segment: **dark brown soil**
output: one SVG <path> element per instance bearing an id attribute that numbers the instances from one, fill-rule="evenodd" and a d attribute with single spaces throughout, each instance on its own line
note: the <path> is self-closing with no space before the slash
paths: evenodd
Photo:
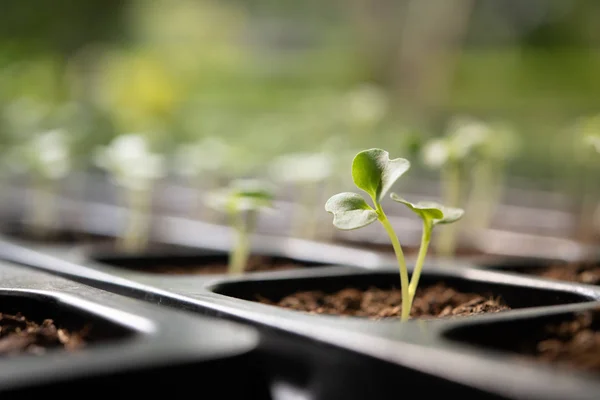
<path id="1" fill-rule="evenodd" d="M 600 285 L 600 265 L 593 263 L 571 263 L 573 264 L 555 265 L 541 268 L 533 267 L 526 269 L 528 270 L 521 269 L 518 271 L 524 272 L 545 278 L 557 280 L 574 282 L 595 285 Z"/>
<path id="2" fill-rule="evenodd" d="M 166 264 L 148 265 L 145 267 L 141 266 L 135 269 L 150 273 L 179 275 L 186 274 L 204 275 L 213 274 L 227 274 L 227 263 L 221 262 L 206 263 L 194 265 L 188 264 L 183 265 L 171 264 Z M 258 255 L 254 255 L 249 258 L 245 272 L 258 272 L 273 271 L 288 270 L 305 267 L 301 264 L 285 260 L 279 259 L 267 256 Z"/>
<path id="3" fill-rule="evenodd" d="M 580 314 L 573 320 L 547 325 L 544 330 L 545 338 L 537 342 L 533 351 L 533 356 L 541 362 L 555 364 L 561 366 L 600 373 L 600 331 L 597 327 L 592 325 L 594 322 L 594 314 L 591 312 L 585 312 Z"/>
<path id="4" fill-rule="evenodd" d="M 20 314 L 13 315 L 0 313 L 0 355 L 14 355 L 26 353 L 39 355 L 43 354 L 50 349 L 61 348 L 69 351 L 78 349 L 85 346 L 88 329 L 85 328 L 78 332 L 74 332 L 59 328 L 55 324 L 53 320 L 47 319 L 40 324 L 30 320 Z"/>
<path id="5" fill-rule="evenodd" d="M 380 319 L 392 317 L 399 317 L 401 313 L 401 291 L 397 289 L 381 289 L 373 287 L 363 290 L 350 287 L 333 293 L 327 293 L 320 291 L 309 291 L 297 292 L 287 296 L 278 301 L 273 301 L 259 296 L 258 301 L 263 303 L 314 314 L 325 314 L 343 316 L 366 317 L 372 319 Z M 511 309 L 503 300 L 492 296 L 461 292 L 447 286 L 443 282 L 435 285 L 418 289 L 414 301 L 411 313 L 411 318 L 431 318 L 457 316 L 463 316 L 504 311 Z"/>

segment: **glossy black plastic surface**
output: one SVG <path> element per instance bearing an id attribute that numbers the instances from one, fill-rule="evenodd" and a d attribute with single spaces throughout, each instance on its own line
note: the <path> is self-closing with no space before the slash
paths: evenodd
<path id="1" fill-rule="evenodd" d="M 173 395 L 183 395 L 194 388 L 193 382 L 201 382 L 209 390 L 218 390 L 226 396 L 239 396 L 249 393 L 265 399 L 269 398 L 267 385 L 261 372 L 254 374 L 247 372 L 258 346 L 260 338 L 255 330 L 235 324 L 195 316 L 159 307 L 137 300 L 120 296 L 58 277 L 19 266 L 0 263 L 0 312 L 12 314 L 20 312 L 26 317 L 39 323 L 50 317 L 60 328 L 79 329 L 88 324 L 91 328 L 88 346 L 74 351 L 51 349 L 40 355 L 16 355 L 0 357 L 0 395 L 4 398 L 31 396 L 58 396 L 62 398 L 79 398 L 91 395 L 113 395 L 120 385 L 134 390 L 138 394 L 146 395 L 154 393 L 157 389 L 169 391 Z M 219 376 L 226 373 L 241 374 L 236 386 L 221 388 L 215 383 Z"/>
<path id="2" fill-rule="evenodd" d="M 6 241 L 0 244 L 0 253 L 4 258 L 105 289 L 166 306 L 245 323 L 256 327 L 263 335 L 264 365 L 268 365 L 269 375 L 283 377 L 278 391 L 305 398 L 331 398 L 341 393 L 344 398 L 363 398 L 376 395 L 380 398 L 396 398 L 400 382 L 427 394 L 434 386 L 461 397 L 472 394 L 480 398 L 543 399 L 595 399 L 600 389 L 600 382 L 582 374 L 567 374 L 532 363 L 517 362 L 485 347 L 473 347 L 449 338 L 446 333 L 458 327 L 488 321 L 510 321 L 520 318 L 534 318 L 600 303 L 599 287 L 541 280 L 531 277 L 473 268 L 459 263 L 425 265 L 422 285 L 444 281 L 465 290 L 501 295 L 514 309 L 489 315 L 410 321 L 404 324 L 395 319 L 378 321 L 307 314 L 251 301 L 254 292 L 264 292 L 276 297 L 304 289 L 334 290 L 348 285 L 392 287 L 399 282 L 396 267 L 369 253 L 355 252 L 334 246 L 311 247 L 305 242 L 273 240 L 258 249 L 270 249 L 284 254 L 298 254 L 303 250 L 318 248 L 320 260 L 338 259 L 338 265 L 286 271 L 254 273 L 239 277 L 219 276 L 171 276 L 143 273 L 108 266 L 81 249 L 55 246 L 29 247 L 19 243 Z M 170 236 L 168 243 L 197 247 L 199 242 L 186 241 L 190 236 L 183 223 L 180 236 Z M 214 234 L 213 251 L 227 244 Z M 354 263 L 343 267 L 343 258 L 354 258 Z M 143 264 L 144 260 L 132 258 L 128 262 Z M 178 225 L 174 223 L 169 229 L 175 232 Z"/>

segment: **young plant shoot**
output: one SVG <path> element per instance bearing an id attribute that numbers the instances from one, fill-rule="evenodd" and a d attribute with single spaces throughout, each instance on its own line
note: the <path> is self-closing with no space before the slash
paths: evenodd
<path id="1" fill-rule="evenodd" d="M 377 221 L 381 223 L 388 235 L 392 244 L 397 259 L 400 275 L 402 298 L 401 320 L 405 321 L 409 319 L 414 297 L 434 226 L 453 222 L 461 218 L 463 214 L 463 210 L 455 208 L 447 208 L 432 202 L 410 203 L 394 193 L 390 194 L 391 199 L 405 205 L 423 219 L 423 234 L 417 262 L 411 280 L 409 281 L 408 271 L 401 244 L 382 207 L 381 201 L 399 178 L 410 169 L 410 162 L 404 158 L 389 159 L 389 152 L 375 148 L 359 152 L 354 158 L 352 164 L 352 178 L 356 187 L 367 193 L 373 202 L 373 207 L 368 204 L 361 195 L 353 192 L 345 192 L 334 195 L 326 202 L 325 210 L 333 215 L 333 225 L 340 230 L 353 230 L 361 228 Z"/>
<path id="2" fill-rule="evenodd" d="M 584 141 L 596 152 L 596 156 L 600 156 L 600 132 L 596 132 L 586 136 Z M 600 202 L 598 198 L 596 198 L 596 204 L 594 214 L 592 218 L 594 227 L 595 227 L 596 233 L 600 233 Z M 599 161 L 597 157 L 597 165 Z"/>
<path id="3" fill-rule="evenodd" d="M 250 252 L 250 237 L 256 226 L 258 215 L 261 210 L 271 208 L 274 196 L 271 188 L 266 184 L 258 180 L 234 180 L 228 187 L 214 191 L 207 196 L 206 200 L 208 206 L 227 214 L 230 221 L 230 226 L 234 229 L 236 237 L 229 257 L 228 274 L 242 274 L 246 268 Z"/>
<path id="4" fill-rule="evenodd" d="M 140 134 L 127 134 L 118 136 L 107 147 L 102 147 L 97 151 L 95 161 L 98 166 L 108 171 L 112 176 L 113 180 L 123 191 L 129 213 L 127 223 L 124 230 L 119 238 L 117 245 L 125 252 L 136 252 L 144 249 L 147 244 L 153 185 L 155 181 L 164 175 L 165 171 L 163 155 L 151 152 L 149 144 L 144 136 Z"/>
<path id="5" fill-rule="evenodd" d="M 189 179 L 197 190 L 199 195 L 214 190 L 219 186 L 219 182 L 222 177 L 223 171 L 228 165 L 231 159 L 231 147 L 225 141 L 218 137 L 207 136 L 195 142 L 182 144 L 177 148 L 174 159 L 174 168 L 178 174 Z M 210 222 L 214 222 L 214 210 L 200 208 L 193 213 L 202 219 Z M 197 205 L 202 206 L 201 201 Z"/>
<path id="6" fill-rule="evenodd" d="M 29 174 L 32 180 L 33 188 L 31 202 L 27 211 L 26 223 L 32 230 L 32 234 L 39 237 L 43 237 L 50 233 L 56 222 L 55 195 L 60 181 L 68 175 L 72 168 L 72 159 L 71 144 L 67 132 L 61 129 L 55 129 L 36 134 L 29 138 L 23 143 L 15 147 L 9 155 L 8 164 L 16 170 L 21 170 Z"/>
<path id="7" fill-rule="evenodd" d="M 321 200 L 322 191 L 322 186 L 331 175 L 333 166 L 332 159 L 323 152 L 317 152 L 313 153 L 291 153 L 282 155 L 276 158 L 270 166 L 270 174 L 274 180 L 281 183 L 294 185 L 299 192 L 300 201 L 292 223 L 292 234 L 296 236 L 304 237 L 315 240 L 318 233 L 318 216 L 314 214 L 315 203 Z"/>
<path id="8" fill-rule="evenodd" d="M 444 137 L 432 139 L 423 147 L 423 161 L 430 168 L 441 169 L 441 184 L 443 203 L 450 207 L 457 207 L 462 204 L 465 191 L 464 184 L 468 170 L 474 160 L 475 151 L 488 136 L 490 129 L 488 125 L 473 119 L 457 117 L 452 120 Z M 456 249 L 458 232 L 452 225 L 441 230 L 436 245 L 437 254 L 446 257 L 453 257 Z"/>
<path id="9" fill-rule="evenodd" d="M 515 131 L 507 124 L 490 124 L 490 129 L 485 131 L 483 139 L 473 150 L 474 164 L 472 170 L 472 183 L 467 205 L 469 212 L 467 230 L 476 236 L 481 229 L 487 229 L 491 223 L 495 208 L 501 199 L 504 182 L 504 176 L 507 164 L 519 152 L 519 138 Z"/>
<path id="10" fill-rule="evenodd" d="M 421 218 L 423 226 L 422 231 L 422 236 L 419 251 L 408 289 L 409 293 L 410 304 L 408 308 L 410 312 L 420 277 L 431 239 L 431 237 L 434 226 L 442 224 L 449 224 L 458 220 L 464 215 L 464 209 L 446 207 L 438 203 L 429 201 L 421 201 L 416 203 L 412 203 L 402 198 L 395 193 L 391 193 L 391 199 L 397 202 L 402 203 Z"/>
<path id="11" fill-rule="evenodd" d="M 597 233 L 600 216 L 600 194 L 597 176 L 600 171 L 600 115 L 596 115 L 581 120 L 578 125 L 578 139 L 575 144 L 576 148 L 575 158 L 579 164 L 578 179 L 581 185 L 581 199 L 578 229 L 578 239 L 584 242 L 593 242 L 594 238 Z"/>

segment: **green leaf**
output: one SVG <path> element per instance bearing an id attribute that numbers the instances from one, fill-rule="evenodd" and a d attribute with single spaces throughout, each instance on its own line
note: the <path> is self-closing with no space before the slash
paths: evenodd
<path id="1" fill-rule="evenodd" d="M 430 219 L 434 225 L 441 224 L 448 224 L 458 220 L 464 215 L 464 210 L 457 208 L 446 207 L 438 203 L 429 201 L 421 201 L 416 203 L 412 203 L 402 198 L 395 193 L 390 194 L 391 200 L 404 204 L 423 219 Z"/>
<path id="2" fill-rule="evenodd" d="M 370 195 L 376 203 L 379 203 L 381 198 L 390 190 L 393 185 L 410 167 L 410 162 L 402 158 L 398 158 L 390 160 L 388 152 L 381 149 L 375 148 L 359 152 L 354 158 L 352 165 L 352 177 L 355 184 L 358 188 L 363 190 Z"/>
<path id="3" fill-rule="evenodd" d="M 376 211 L 371 208 L 359 194 L 348 192 L 333 195 L 325 204 L 325 210 L 334 215 L 333 224 L 336 228 L 343 230 L 351 230 L 360 228 L 370 224 L 378 219 L 378 215 Z"/>
<path id="4" fill-rule="evenodd" d="M 210 193 L 206 199 L 206 204 L 211 207 L 220 211 L 237 212 L 255 210 L 272 207 L 274 196 L 271 187 L 263 182 L 256 180 L 238 180 L 231 183 L 229 187 L 219 189 Z"/>
<path id="5" fill-rule="evenodd" d="M 462 218 L 464 214 L 464 210 L 460 208 L 456 208 L 450 207 L 440 206 L 443 213 L 443 218 L 434 220 L 434 224 L 449 224 L 457 221 Z"/>

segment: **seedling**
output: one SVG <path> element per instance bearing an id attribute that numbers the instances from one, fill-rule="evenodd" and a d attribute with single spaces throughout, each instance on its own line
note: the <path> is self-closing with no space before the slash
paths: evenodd
<path id="1" fill-rule="evenodd" d="M 517 154 L 519 149 L 519 140 L 514 130 L 506 124 L 491 124 L 479 144 L 473 148 L 472 185 L 468 201 L 469 216 L 468 231 L 477 234 L 477 230 L 487 228 L 491 222 L 495 207 L 501 199 L 504 180 L 505 169 L 507 162 Z"/>
<path id="2" fill-rule="evenodd" d="M 269 170 L 270 174 L 275 181 L 293 185 L 300 191 L 299 195 L 300 199 L 298 203 L 299 209 L 295 214 L 294 220 L 292 224 L 292 232 L 294 235 L 303 236 L 313 239 L 317 233 L 318 221 L 317 217 L 313 211 L 315 202 L 319 202 L 323 183 L 331 176 L 333 167 L 332 159 L 324 152 L 304 153 L 299 152 L 281 155 L 272 162 Z"/>
<path id="3" fill-rule="evenodd" d="M 72 157 L 69 138 L 66 131 L 59 129 L 54 129 L 34 135 L 21 144 L 14 147 L 8 158 L 9 165 L 16 170 L 30 174 L 33 183 L 32 200 L 28 213 L 27 221 L 34 235 L 42 237 L 49 233 L 56 220 L 54 205 L 55 195 L 59 182 L 68 175 L 72 167 Z"/>
<path id="4" fill-rule="evenodd" d="M 181 144 L 176 151 L 174 159 L 174 169 L 180 175 L 192 181 L 199 193 L 213 190 L 217 188 L 219 181 L 231 160 L 232 147 L 217 137 L 207 136 L 195 142 L 189 143 Z M 201 218 L 208 221 L 212 221 L 213 217 L 209 209 L 197 210 Z"/>
<path id="5" fill-rule="evenodd" d="M 595 234 L 596 226 L 600 217 L 599 189 L 597 176 L 600 171 L 600 114 L 580 120 L 576 127 L 578 136 L 575 142 L 576 149 L 575 158 L 578 162 L 581 169 L 577 171 L 579 184 L 581 185 L 581 199 L 578 232 L 580 240 L 584 242 L 592 241 Z"/>
<path id="6" fill-rule="evenodd" d="M 436 202 L 426 201 L 421 201 L 416 203 L 412 203 L 402 198 L 395 193 L 391 193 L 391 199 L 395 201 L 403 204 L 420 217 L 423 223 L 422 236 L 418 255 L 409 286 L 409 294 L 411 303 L 410 309 L 412 305 L 420 277 L 431 239 L 431 237 L 434 226 L 442 224 L 450 224 L 462 218 L 464 211 L 463 209 L 446 207 Z"/>
<path id="7" fill-rule="evenodd" d="M 244 272 L 250 255 L 250 237 L 255 229 L 259 212 L 264 209 L 272 208 L 273 196 L 273 191 L 266 183 L 256 180 L 235 180 L 228 187 L 211 192 L 206 199 L 207 205 L 228 215 L 230 225 L 234 230 L 236 235 L 235 242 L 231 249 L 228 266 L 228 274 L 240 274 Z"/>
<path id="8" fill-rule="evenodd" d="M 113 181 L 123 190 L 129 214 L 129 218 L 125 229 L 120 236 L 117 245 L 126 252 L 134 252 L 142 250 L 147 245 L 149 221 L 151 210 L 152 191 L 155 180 L 163 176 L 165 172 L 164 160 L 163 155 L 151 152 L 149 144 L 144 136 L 140 134 L 127 134 L 116 137 L 108 146 L 99 148 L 96 154 L 95 161 L 98 166 L 108 171 L 112 176 Z"/>
<path id="9" fill-rule="evenodd" d="M 450 122 L 447 133 L 444 137 L 430 140 L 423 148 L 423 161 L 429 168 L 441 169 L 441 179 L 443 203 L 451 207 L 457 207 L 462 204 L 465 191 L 464 182 L 471 163 L 476 159 L 475 151 L 486 139 L 490 132 L 489 126 L 478 121 L 468 118 L 455 118 Z M 436 244 L 438 254 L 451 258 L 455 254 L 457 232 L 453 227 L 447 227 L 441 231 Z"/>
<path id="10" fill-rule="evenodd" d="M 325 210 L 333 215 L 333 225 L 340 230 L 353 230 L 361 228 L 377 221 L 381 223 L 389 237 L 393 247 L 398 263 L 402 296 L 401 320 L 405 321 L 409 319 L 412 306 L 422 268 L 431 238 L 433 227 L 439 224 L 448 224 L 461 218 L 464 212 L 457 208 L 447 208 L 436 203 L 430 202 L 411 203 L 403 199 L 395 193 L 391 193 L 392 200 L 402 203 L 423 219 L 423 233 L 417 262 L 410 282 L 404 255 L 401 244 L 381 205 L 381 201 L 397 180 L 409 170 L 411 162 L 402 158 L 390 159 L 388 152 L 381 149 L 374 148 L 359 152 L 354 158 L 352 164 L 352 178 L 356 187 L 367 193 L 373 202 L 373 207 L 368 204 L 361 195 L 353 192 L 345 192 L 334 195 L 325 203 Z"/>

